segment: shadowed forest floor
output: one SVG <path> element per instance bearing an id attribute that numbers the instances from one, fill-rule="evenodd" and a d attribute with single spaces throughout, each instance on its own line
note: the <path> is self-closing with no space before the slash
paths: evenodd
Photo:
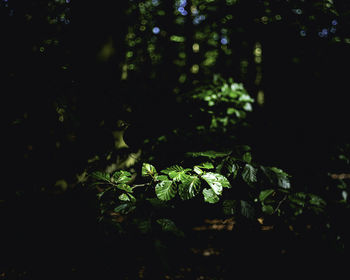
<path id="1" fill-rule="evenodd" d="M 236 221 L 232 218 L 210 217 L 188 223 L 184 239 L 166 235 L 162 240 L 155 240 L 148 236 L 128 236 L 119 239 L 112 235 L 106 236 L 91 215 L 84 215 L 83 207 L 79 210 L 76 205 L 70 205 L 69 200 L 36 202 L 37 208 L 25 204 L 21 200 L 21 208 L 3 221 L 5 235 L 2 239 L 2 259 L 0 267 L 0 279 L 84 279 L 139 279 L 232 279 L 243 275 L 247 278 L 263 275 L 270 278 L 307 276 L 314 277 L 330 273 L 335 277 L 345 270 L 347 256 L 336 249 L 335 245 L 330 242 L 317 220 L 307 220 L 295 227 L 258 219 L 257 223 L 252 224 Z"/>

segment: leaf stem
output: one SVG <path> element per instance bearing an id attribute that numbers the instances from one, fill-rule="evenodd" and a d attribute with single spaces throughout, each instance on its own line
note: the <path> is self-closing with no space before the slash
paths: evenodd
<path id="1" fill-rule="evenodd" d="M 146 183 L 144 184 L 138 184 L 133 186 L 132 188 L 143 187 L 144 186 L 148 186 L 152 184 L 150 183 Z"/>
<path id="2" fill-rule="evenodd" d="M 285 195 L 281 201 L 279 201 L 279 202 L 273 213 L 277 212 L 283 202 L 287 199 L 288 195 Z"/>

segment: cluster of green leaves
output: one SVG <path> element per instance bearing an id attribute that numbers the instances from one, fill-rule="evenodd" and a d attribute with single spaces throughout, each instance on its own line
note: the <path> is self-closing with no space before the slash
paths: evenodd
<path id="1" fill-rule="evenodd" d="M 242 146 L 236 154 L 229 154 L 221 159 L 217 167 L 217 171 L 225 175 L 231 181 L 236 182 L 237 189 L 236 196 L 223 201 L 223 207 L 224 213 L 228 215 L 238 213 L 248 218 L 256 219 L 258 216 L 269 215 L 276 215 L 280 216 L 287 215 L 296 216 L 301 214 L 305 211 L 312 211 L 318 213 L 325 209 L 326 203 L 321 197 L 315 194 L 294 191 L 291 187 L 290 175 L 279 168 L 260 165 L 252 162 L 252 155 L 249 146 Z"/>
<path id="2" fill-rule="evenodd" d="M 192 169 L 188 168 L 184 168 L 178 165 L 175 165 L 160 171 L 161 175 L 158 174 L 154 166 L 144 162 L 142 169 L 142 176 L 151 177 L 155 184 L 155 192 L 158 199 L 165 201 L 173 199 L 178 194 L 181 200 L 187 200 L 193 198 L 200 193 L 201 189 L 205 201 L 211 203 L 215 203 L 219 201 L 219 198 L 222 194 L 224 188 L 232 188 L 227 178 L 219 173 L 211 172 L 210 170 L 214 169 L 214 165 L 208 161 L 199 165 L 195 165 Z M 205 182 L 207 186 L 203 188 L 203 182 Z"/>
<path id="3" fill-rule="evenodd" d="M 229 126 L 235 125 L 241 123 L 246 117 L 247 112 L 249 112 L 253 109 L 252 105 L 254 100 L 247 92 L 242 84 L 234 82 L 232 78 L 226 80 L 216 73 L 211 84 L 197 88 L 192 96 L 193 99 L 199 101 L 201 110 L 208 113 L 211 119 L 209 126 L 210 129 L 215 130 L 219 129 L 225 131 L 226 131 Z"/>
<path id="4" fill-rule="evenodd" d="M 122 170 L 116 172 L 111 175 L 111 174 L 98 171 L 93 173 L 92 175 L 95 180 L 96 181 L 92 184 L 95 185 L 104 185 L 108 184 L 110 186 L 106 188 L 103 191 L 98 194 L 99 198 L 100 198 L 108 192 L 112 190 L 118 190 L 120 193 L 118 197 L 120 201 L 135 201 L 135 197 L 132 195 L 133 191 L 133 188 L 127 183 L 131 181 L 131 176 L 130 172 Z"/>
<path id="5" fill-rule="evenodd" d="M 296 216 L 301 214 L 305 211 L 322 212 L 327 204 L 319 195 L 303 192 L 296 192 L 291 189 L 290 175 L 278 168 L 259 165 L 252 162 L 252 155 L 249 146 L 242 146 L 237 151 L 222 152 L 210 151 L 187 153 L 188 158 L 200 163 L 188 168 L 178 165 L 173 165 L 158 172 L 155 166 L 149 163 L 142 163 L 141 174 L 144 184 L 129 184 L 132 180 L 131 173 L 122 170 L 111 174 L 96 172 L 92 175 L 95 180 L 93 184 L 106 186 L 98 195 L 101 200 L 108 192 L 113 191 L 113 195 L 109 199 L 108 204 L 101 204 L 105 209 L 110 208 L 114 212 L 127 215 L 137 209 L 139 202 L 146 201 L 151 204 L 153 208 L 162 209 L 172 206 L 173 208 L 180 207 L 181 201 L 189 200 L 202 197 L 204 202 L 211 204 L 222 202 L 223 214 L 233 216 L 240 215 L 253 220 L 266 215 L 283 216 L 287 215 Z M 166 231 L 172 231 L 178 236 L 180 231 L 171 219 L 155 215 L 155 222 L 150 221 L 150 217 L 143 217 L 147 220 L 136 219 L 136 223 L 144 233 L 151 229 L 151 225 L 154 224 Z M 141 190 L 134 196 L 134 188 Z"/>

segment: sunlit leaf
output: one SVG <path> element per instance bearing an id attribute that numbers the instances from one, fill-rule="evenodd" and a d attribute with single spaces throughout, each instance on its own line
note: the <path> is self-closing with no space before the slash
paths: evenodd
<path id="1" fill-rule="evenodd" d="M 110 174 L 104 172 L 96 171 L 97 172 L 93 172 L 91 175 L 94 179 L 99 180 L 105 181 L 109 182 L 110 180 Z"/>
<path id="2" fill-rule="evenodd" d="M 199 165 L 197 165 L 199 168 L 204 169 L 213 169 L 214 167 L 214 165 L 213 164 L 209 162 L 204 162 L 206 163 L 203 163 Z"/>
<path id="3" fill-rule="evenodd" d="M 210 203 L 217 203 L 220 199 L 213 190 L 214 189 L 203 189 L 203 191 L 204 201 Z"/>
<path id="4" fill-rule="evenodd" d="M 162 181 L 170 179 L 167 177 L 169 176 L 163 175 L 158 175 L 157 177 L 156 175 L 156 179 L 155 177 L 156 181 Z"/>
<path id="5" fill-rule="evenodd" d="M 161 171 L 162 173 L 166 174 L 173 180 L 179 182 L 185 177 L 187 172 L 191 170 L 192 169 L 184 169 L 183 167 L 176 165 L 175 165 Z"/>
<path id="6" fill-rule="evenodd" d="M 180 172 L 184 170 L 183 167 L 182 167 L 178 165 L 174 165 L 172 166 L 160 171 L 161 173 L 166 174 L 168 175 L 169 173 L 174 171 L 176 172 Z"/>
<path id="7" fill-rule="evenodd" d="M 217 195 L 221 195 L 222 193 L 223 188 L 230 188 L 231 186 L 227 178 L 222 175 L 217 173 L 208 172 L 203 175 L 202 176 L 202 177 L 209 185 Z"/>
<path id="8" fill-rule="evenodd" d="M 274 167 L 272 167 L 269 169 L 273 172 L 274 172 L 277 177 L 277 185 L 282 188 L 285 189 L 289 189 L 290 187 L 289 175 L 282 170 L 278 168 Z"/>
<path id="9" fill-rule="evenodd" d="M 290 182 L 288 177 L 280 176 L 278 178 L 278 186 L 284 189 L 290 189 Z"/>
<path id="10" fill-rule="evenodd" d="M 209 150 L 210 151 L 198 152 L 191 152 L 187 153 L 188 156 L 195 157 L 206 157 L 216 159 L 214 158 L 224 157 L 230 154 L 230 152 L 220 152 Z"/>
<path id="11" fill-rule="evenodd" d="M 252 166 L 253 165 L 247 164 L 246 164 L 243 170 L 242 175 L 243 180 L 248 184 L 251 184 L 257 182 L 257 169 Z"/>
<path id="12" fill-rule="evenodd" d="M 237 175 L 238 173 L 238 165 L 234 163 L 232 163 L 231 166 L 231 170 L 230 170 L 233 175 L 234 179 Z"/>
<path id="13" fill-rule="evenodd" d="M 172 182 L 174 181 L 166 180 L 164 181 L 162 181 L 155 186 L 155 191 L 158 198 L 165 201 L 169 200 L 175 197 L 176 193 L 176 185 Z"/>
<path id="14" fill-rule="evenodd" d="M 269 189 L 265 190 L 262 190 L 259 195 L 259 200 L 262 202 L 264 202 L 266 198 L 267 198 L 275 192 L 273 189 Z"/>
<path id="15" fill-rule="evenodd" d="M 115 172 L 112 177 L 113 182 L 117 184 L 123 183 L 127 183 L 131 180 L 131 176 L 130 172 L 124 171 L 125 170 L 122 170 Z"/>
<path id="16" fill-rule="evenodd" d="M 196 176 L 187 176 L 185 180 L 179 185 L 179 194 L 182 200 L 186 200 L 192 198 L 199 193 L 201 183 L 200 179 Z"/>
<path id="17" fill-rule="evenodd" d="M 153 177 L 157 175 L 157 174 L 156 170 L 154 166 L 148 163 L 143 163 L 142 168 L 142 176 L 145 177 L 150 177 L 148 176 Z"/>
<path id="18" fill-rule="evenodd" d="M 203 175 L 202 176 L 202 177 L 209 185 L 217 195 L 221 195 L 222 193 L 223 187 L 221 183 L 219 181 L 215 173 L 214 173 L 209 172 Z"/>
<path id="19" fill-rule="evenodd" d="M 133 195 L 124 193 L 118 196 L 119 200 L 124 201 L 136 201 L 136 199 Z"/>
<path id="20" fill-rule="evenodd" d="M 129 185 L 125 184 L 118 184 L 117 187 L 119 189 L 125 191 L 129 193 L 132 193 L 133 191 L 131 187 Z"/>
<path id="21" fill-rule="evenodd" d="M 193 171 L 199 175 L 200 175 L 204 173 L 203 170 L 201 170 L 198 166 L 194 166 Z"/>
<path id="22" fill-rule="evenodd" d="M 176 172 L 178 171 L 172 171 L 170 172 L 169 173 L 169 177 L 173 180 L 177 182 L 180 182 L 184 177 L 186 175 L 184 171 Z"/>

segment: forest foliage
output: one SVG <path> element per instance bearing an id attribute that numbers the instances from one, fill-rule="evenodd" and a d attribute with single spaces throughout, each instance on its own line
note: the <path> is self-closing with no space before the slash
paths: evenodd
<path id="1" fill-rule="evenodd" d="M 31 1 L 2 0 L 0 4 L 0 22 L 2 27 L 1 74 L 4 107 L 9 108 L 5 113 L 6 132 L 3 136 L 7 179 L 0 193 L 2 203 L 15 197 L 40 192 L 59 193 L 73 188 L 92 189 L 97 195 L 100 221 L 109 219 L 111 213 L 123 215 L 127 222 L 113 224 L 120 234 L 134 227 L 145 235 L 154 227 L 182 237 L 173 209 L 187 209 L 219 205 L 218 214 L 239 216 L 256 222 L 260 217 L 273 217 L 289 225 L 310 217 L 322 218 L 321 226 L 342 249 L 349 242 L 348 231 L 338 216 L 349 217 L 348 183 L 349 163 L 349 133 L 346 128 L 349 112 L 345 99 L 348 78 L 346 70 L 350 62 L 349 4 L 345 1 L 327 0 L 310 1 L 182 0 L 143 0 L 86 2 L 69 0 Z M 185 210 L 178 211 L 180 216 L 186 214 Z"/>

